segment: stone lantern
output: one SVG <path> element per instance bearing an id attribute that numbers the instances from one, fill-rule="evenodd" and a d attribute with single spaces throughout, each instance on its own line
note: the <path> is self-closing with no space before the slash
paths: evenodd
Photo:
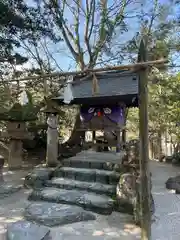
<path id="1" fill-rule="evenodd" d="M 25 139 L 31 139 L 31 137 L 26 128 L 26 122 L 36 120 L 37 116 L 36 117 L 37 114 L 35 113 L 33 108 L 28 105 L 28 104 L 23 106 L 19 103 L 15 103 L 11 109 L 10 110 L 0 114 L 0 120 L 6 121 L 7 123 L 7 129 L 5 133 L 3 135 L 4 137 L 8 137 L 10 142 L 9 145 L 9 150 L 8 165 L 10 169 L 16 169 L 21 167 L 22 166 L 23 156 L 23 145 L 22 141 Z"/>
<path id="2" fill-rule="evenodd" d="M 59 144 L 58 137 L 58 120 L 57 115 L 59 111 L 54 105 L 54 103 L 46 100 L 46 106 L 40 110 L 45 113 L 46 113 L 47 117 L 47 123 L 48 127 L 47 132 L 47 145 L 46 158 L 46 162 L 47 166 L 52 167 L 53 167 L 57 166 L 58 162 L 58 142 Z"/>

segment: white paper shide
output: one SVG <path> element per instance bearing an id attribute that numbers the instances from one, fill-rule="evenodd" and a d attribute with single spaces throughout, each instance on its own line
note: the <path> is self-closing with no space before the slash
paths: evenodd
<path id="1" fill-rule="evenodd" d="M 26 92 L 24 89 L 20 95 L 19 100 L 19 101 L 21 105 L 26 105 L 29 101 L 28 102 L 28 97 Z"/>
<path id="2" fill-rule="evenodd" d="M 66 85 L 64 88 L 64 103 L 68 104 L 74 99 L 73 94 L 72 88 L 73 76 L 69 76 L 67 80 Z"/>

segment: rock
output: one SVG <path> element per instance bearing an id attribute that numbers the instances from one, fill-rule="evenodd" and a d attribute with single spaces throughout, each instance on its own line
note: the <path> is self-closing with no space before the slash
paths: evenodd
<path id="1" fill-rule="evenodd" d="M 136 197 L 136 177 L 134 176 L 130 173 L 124 173 L 126 174 L 122 174 L 120 178 L 118 185 L 117 183 L 116 194 L 117 202 L 119 211 L 122 211 L 122 209 L 126 209 L 127 211 L 127 213 L 133 213 L 133 206 L 134 200 Z"/>
<path id="2" fill-rule="evenodd" d="M 46 227 L 37 225 L 27 221 L 18 221 L 18 222 L 8 225 L 7 230 L 7 240 L 49 240 L 49 238 L 50 230 Z"/>
<path id="3" fill-rule="evenodd" d="M 50 168 L 36 168 L 26 176 L 24 182 L 24 186 L 30 188 L 40 188 L 44 186 L 45 181 L 50 180 L 52 176 L 54 169 Z"/>
<path id="4" fill-rule="evenodd" d="M 175 193 L 179 195 L 180 193 L 180 184 L 179 186 L 176 190 Z"/>
<path id="5" fill-rule="evenodd" d="M 127 212 L 128 213 L 133 214 L 134 219 L 136 224 L 139 224 L 140 222 L 141 217 L 140 214 L 140 193 L 139 178 L 130 173 L 126 173 L 121 175 L 119 182 L 117 186 L 117 190 L 116 195 L 118 205 L 117 206 L 119 211 L 121 212 L 123 208 L 123 212 Z M 155 206 L 152 194 L 151 195 L 151 200 L 150 198 L 151 204 L 151 211 L 152 215 L 154 214 L 155 210 Z M 152 182 L 150 185 L 150 188 L 152 188 Z"/>
<path id="6" fill-rule="evenodd" d="M 177 177 L 171 177 L 167 180 L 165 184 L 167 189 L 172 190 L 176 190 L 180 189 L 180 176 L 175 176 Z"/>
<path id="7" fill-rule="evenodd" d="M 96 219 L 95 215 L 82 209 L 81 207 L 62 204 L 49 203 L 43 202 L 39 202 L 41 203 L 35 203 L 31 204 L 25 209 L 25 213 L 24 215 L 27 220 L 34 221 L 40 224 L 51 227 L 59 225 L 69 224 L 71 223 L 83 221 L 94 220 Z"/>
<path id="8" fill-rule="evenodd" d="M 139 140 L 136 139 L 129 141 L 128 145 L 127 143 L 125 148 L 126 150 L 126 155 L 125 153 L 122 159 L 122 161 L 123 165 L 126 161 L 129 164 L 137 164 L 135 165 L 139 166 L 139 147 L 140 145 Z"/>
<path id="9" fill-rule="evenodd" d="M 10 196 L 8 195 L 14 193 L 18 191 L 22 188 L 22 185 L 17 184 L 13 183 L 10 183 L 6 182 L 8 183 L 3 182 L 0 186 L 0 199 L 2 199 L 8 196 Z"/>
<path id="10" fill-rule="evenodd" d="M 173 158 L 172 160 L 172 164 L 177 165 L 179 164 L 179 159 Z"/>
<path id="11" fill-rule="evenodd" d="M 166 156 L 165 161 L 167 163 L 172 163 L 172 159 L 173 160 L 172 156 Z"/>
<path id="12" fill-rule="evenodd" d="M 59 189 L 57 188 L 44 188 L 43 190 L 33 191 L 30 195 L 28 199 L 28 200 L 39 201 L 44 201 L 57 203 L 75 205 L 83 207 L 86 210 L 90 210 L 98 213 L 107 215 L 112 213 L 114 204 L 114 201 L 109 197 L 105 195 L 101 195 L 93 193 L 89 193 L 85 191 Z"/>

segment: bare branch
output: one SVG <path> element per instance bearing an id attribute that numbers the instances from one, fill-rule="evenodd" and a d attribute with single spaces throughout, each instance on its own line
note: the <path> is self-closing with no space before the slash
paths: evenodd
<path id="1" fill-rule="evenodd" d="M 91 0 L 90 7 L 89 9 L 89 5 L 88 0 L 86 0 L 86 23 L 85 28 L 84 39 L 87 49 L 89 56 L 89 62 L 91 63 L 93 61 L 91 49 L 90 44 L 90 40 L 94 24 L 94 20 L 95 6 L 95 0 Z M 92 17 L 90 32 L 89 29 L 90 20 Z"/>
<path id="2" fill-rule="evenodd" d="M 67 29 L 65 31 L 64 25 L 64 21 L 65 23 L 63 16 L 63 12 L 61 12 L 60 6 L 58 4 L 56 0 L 53 0 L 51 1 L 52 7 L 50 7 L 50 10 L 52 14 L 54 17 L 55 21 L 56 21 L 59 28 L 60 29 L 64 39 L 71 53 L 75 60 L 79 59 L 78 58 L 78 55 L 76 51 L 74 49 L 69 39 L 66 31 Z M 74 35 L 71 35 L 70 31 L 69 32 L 71 37 Z M 45 0 L 44 3 L 46 4 Z"/>
<path id="3" fill-rule="evenodd" d="M 105 23 L 107 20 L 108 13 L 107 0 L 103 0 L 101 1 L 102 5 L 101 16 L 100 24 L 100 28 L 99 35 L 100 35 L 99 39 L 96 44 L 95 49 L 93 53 L 93 59 L 94 63 L 97 61 L 98 57 L 104 46 L 107 41 L 108 33 L 109 32 L 105 31 Z M 118 22 L 119 25 L 123 22 L 124 18 L 124 12 L 126 7 L 130 2 L 132 0 L 123 0 L 122 6 L 120 8 L 119 13 L 115 15 L 115 17 L 114 21 L 111 21 L 113 29 L 114 31 Z"/>
<path id="4" fill-rule="evenodd" d="M 48 61 L 49 61 L 49 63 L 51 58 L 54 62 L 57 68 L 61 71 L 62 71 L 61 67 L 59 65 L 56 60 L 53 56 L 53 55 L 49 50 L 47 46 L 47 43 L 45 38 L 44 43 L 41 43 L 41 45 L 43 49 L 46 54 Z"/>
<path id="5" fill-rule="evenodd" d="M 83 53 L 81 49 L 80 42 L 79 24 L 80 24 L 79 18 L 80 14 L 80 0 L 77 0 L 76 7 L 75 23 L 75 36 L 76 34 L 75 43 L 76 48 L 77 46 L 77 51 L 79 56 L 79 60 L 78 62 L 80 63 L 81 69 L 84 69 L 85 65 L 83 57 Z"/>

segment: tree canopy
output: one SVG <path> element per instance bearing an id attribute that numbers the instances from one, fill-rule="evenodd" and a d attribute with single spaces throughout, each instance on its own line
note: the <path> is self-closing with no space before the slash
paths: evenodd
<path id="1" fill-rule="evenodd" d="M 47 87 L 46 92 L 50 95 L 59 91 L 58 85 L 50 78 L 46 83 L 41 79 L 38 81 L 34 80 L 23 83 L 9 82 L 10 79 L 28 75 L 38 75 L 64 69 L 61 65 L 65 65 L 67 71 L 74 68 L 79 69 L 93 68 L 98 66 L 115 65 L 125 62 L 136 62 L 139 43 L 141 38 L 145 36 L 148 49 L 148 60 L 154 60 L 162 58 L 168 58 L 170 66 L 178 65 L 180 49 L 179 36 L 179 7 L 178 2 L 170 1 L 163 2 L 158 0 L 147 1 L 148 3 L 139 3 L 139 1 L 125 0 L 112 1 L 104 0 L 99 1 L 91 0 L 82 2 L 78 0 L 71 1 L 67 0 L 58 1 L 52 0 L 34 0 L 30 3 L 24 0 L 0 0 L 0 51 L 1 55 L 0 60 L 0 68 L 1 78 L 0 91 L 1 95 L 0 100 L 0 109 L 9 108 L 17 101 L 19 93 L 25 88 L 30 92 L 34 100 L 34 104 L 41 106 L 45 93 L 45 84 Z M 156 135 L 160 131 L 167 131 L 175 136 L 178 142 L 180 135 L 179 128 L 179 90 L 180 78 L 178 72 L 179 68 L 169 68 L 154 68 L 149 71 L 149 137 Z M 132 137 L 137 135 L 138 113 L 138 109 L 129 109 L 127 125 Z M 61 127 L 65 130 L 67 125 L 71 127 L 75 118 L 75 109 L 68 110 L 64 109 L 61 116 Z"/>

